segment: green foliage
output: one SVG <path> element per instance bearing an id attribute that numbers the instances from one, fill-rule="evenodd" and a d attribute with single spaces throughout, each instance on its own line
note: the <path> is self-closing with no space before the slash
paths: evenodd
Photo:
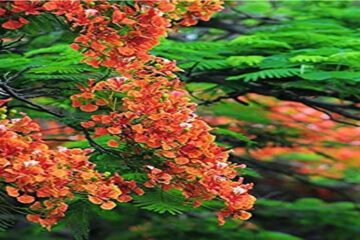
<path id="1" fill-rule="evenodd" d="M 254 143 L 253 141 L 252 141 L 246 136 L 240 133 L 233 131 L 230 130 L 226 128 L 217 128 L 211 132 L 217 135 L 220 135 L 225 136 L 239 140 L 246 143 L 246 144 L 250 145 Z"/>
<path id="2" fill-rule="evenodd" d="M 256 36 L 242 36 L 235 39 L 230 42 L 230 46 L 234 47 L 232 48 L 243 49 L 252 48 L 257 50 L 264 49 L 268 50 L 269 49 L 291 49 L 292 47 L 288 43 L 280 41 L 268 39 L 269 38 L 261 36 L 254 35 Z"/>
<path id="3" fill-rule="evenodd" d="M 71 232 L 75 240 L 85 240 L 89 239 L 89 236 L 90 226 L 89 226 L 91 214 L 95 214 L 94 213 L 90 211 L 90 203 L 83 201 L 77 201 L 69 205 L 71 206 L 70 210 L 67 212 L 67 216 L 65 219 L 64 224 Z"/>
<path id="4" fill-rule="evenodd" d="M 15 215 L 14 215 L 16 207 L 11 204 L 11 202 L 10 198 L 5 192 L 1 191 L 0 192 L 0 230 L 1 232 L 5 231 L 13 226 L 15 222 Z"/>
<path id="5" fill-rule="evenodd" d="M 227 62 L 232 66 L 239 68 L 243 68 L 249 66 L 257 66 L 261 63 L 264 58 L 263 56 L 232 56 L 227 59 Z"/>
<path id="6" fill-rule="evenodd" d="M 220 29 L 219 22 L 226 24 L 233 30 L 228 35 L 218 32 L 217 37 L 212 33 L 204 34 L 199 30 L 198 39 L 186 41 L 164 40 L 162 44 L 153 51 L 158 55 L 175 59 L 186 72 L 181 77 L 187 81 L 188 90 L 192 92 L 194 100 L 205 104 L 200 108 L 203 115 L 227 117 L 243 121 L 241 131 L 248 135 L 255 134 L 258 138 L 253 139 L 257 144 L 249 147 L 261 147 L 269 142 L 280 148 L 293 145 L 299 137 L 299 132 L 295 128 L 280 126 L 270 118 L 268 109 L 255 101 L 248 101 L 249 106 L 244 106 L 230 98 L 226 100 L 225 96 L 237 91 L 241 95 L 261 89 L 263 92 L 281 99 L 295 92 L 305 97 L 312 96 L 334 103 L 339 99 L 355 103 L 360 101 L 359 62 L 360 36 L 358 30 L 360 26 L 359 7 L 352 1 L 301 1 L 245 1 L 235 5 L 229 4 L 234 11 L 222 14 L 210 25 Z M 315 176 L 308 179 L 308 185 L 300 180 L 298 184 L 289 180 L 294 177 L 291 172 L 293 166 L 309 164 L 319 164 L 326 167 L 322 153 L 311 153 L 294 152 L 278 155 L 275 163 L 263 164 L 249 164 L 250 169 L 241 172 L 256 179 L 257 188 L 269 189 L 268 195 L 280 200 L 260 199 L 255 211 L 254 222 L 267 229 L 286 232 L 309 239 L 357 239 L 359 235 L 358 214 L 358 207 L 350 202 L 336 202 L 332 203 L 320 200 L 320 196 L 333 202 L 339 199 L 354 200 L 359 199 L 359 195 L 354 189 L 359 182 L 359 169 L 354 167 L 344 171 L 344 176 L 336 180 L 330 176 L 326 177 Z M 243 146 L 242 134 L 234 135 L 232 129 L 237 126 L 233 124 L 213 131 L 221 142 L 232 142 L 232 146 Z M 270 185 L 278 169 L 286 173 L 282 183 L 277 179 Z M 239 239 L 262 239 L 257 235 L 250 236 L 245 234 Z M 320 195 L 317 191 L 331 192 L 332 196 Z M 338 193 L 349 189 L 349 198 Z M 328 161 L 329 167 L 336 163 L 334 159 Z M 310 199 L 300 199 L 305 196 L 315 197 Z M 316 186 L 330 187 L 324 189 Z M 268 167 L 273 170 L 270 174 Z M 281 235 L 274 238 L 281 239 Z"/>
<path id="7" fill-rule="evenodd" d="M 306 153 L 290 152 L 292 153 L 282 154 L 279 157 L 280 160 L 288 160 L 297 159 L 298 161 L 302 161 L 306 162 L 308 161 L 312 162 L 314 161 L 318 161 L 322 159 L 322 156 L 319 155 L 315 153 Z"/>
<path id="8" fill-rule="evenodd" d="M 207 107 L 213 114 L 220 116 L 226 116 L 234 118 L 240 120 L 253 123 L 269 123 L 270 121 L 265 114 L 265 113 L 261 107 L 254 105 L 248 106 L 244 106 L 234 102 L 220 102 Z"/>
<path id="9" fill-rule="evenodd" d="M 349 19 L 345 12 L 351 12 L 354 17 L 358 11 L 350 2 L 342 4 L 318 2 L 313 2 L 303 5 L 301 1 L 279 2 L 280 8 L 266 12 L 261 12 L 261 15 L 269 14 L 268 18 L 275 18 L 274 23 L 251 28 L 251 30 L 229 41 L 194 41 L 184 42 L 169 40 L 164 40 L 162 44 L 154 50 L 155 54 L 178 60 L 182 68 L 191 71 L 191 76 L 183 76 L 190 81 L 213 82 L 224 82 L 219 88 L 228 88 L 227 80 L 236 81 L 238 86 L 248 87 L 248 82 L 257 81 L 268 84 L 273 84 L 278 88 L 285 88 L 294 90 L 314 90 L 327 97 L 329 90 L 336 95 L 340 93 L 338 89 L 342 89 L 342 94 L 349 98 L 359 98 L 359 77 L 360 63 L 359 52 L 360 44 L 359 35 L 355 27 L 348 25 L 354 23 L 353 19 Z M 259 14 L 260 9 L 267 9 L 272 7 L 262 1 L 258 3 L 247 2 L 234 8 L 241 12 L 252 10 L 246 14 Z M 234 12 L 224 16 L 230 19 L 237 17 L 238 12 Z M 335 9 L 346 10 L 343 14 Z"/>
<path id="10" fill-rule="evenodd" d="M 343 202 L 327 203 L 317 198 L 303 198 L 293 202 L 284 202 L 275 200 L 261 199 L 258 202 L 258 209 L 256 213 L 269 219 L 274 218 L 284 219 L 283 224 L 287 225 L 289 229 L 294 228 L 299 224 L 303 227 L 297 230 L 304 232 L 310 232 L 314 231 L 321 232 L 321 237 L 325 239 L 354 239 L 354 237 L 359 235 L 360 231 L 360 223 L 355 219 L 359 219 L 360 215 L 359 211 L 354 203 L 348 202 Z M 333 229 L 330 231 L 326 231 L 327 228 Z"/>
<path id="11" fill-rule="evenodd" d="M 34 49 L 35 50 L 27 51 L 24 55 L 11 53 L 1 55 L 0 64 L 0 73 L 4 74 L 7 73 L 13 74 L 28 67 L 30 69 L 24 73 L 21 80 L 22 84 L 26 84 L 30 85 L 35 83 L 44 82 L 47 84 L 55 84 L 60 80 L 63 82 L 84 82 L 91 78 L 100 78 L 101 74 L 96 72 L 93 68 L 85 64 L 81 64 L 80 62 L 82 58 L 81 54 L 70 48 L 68 44 L 58 44 L 50 47 Z M 74 86 L 72 84 L 68 86 Z"/>
<path id="12" fill-rule="evenodd" d="M 350 1 L 296 1 L 243 1 L 238 5 L 229 4 L 233 10 L 220 14 L 216 21 L 227 23 L 234 20 L 235 31 L 226 36 L 227 29 L 218 28 L 197 28 L 182 30 L 178 33 L 171 33 L 172 40 L 162 40 L 161 44 L 152 51 L 155 55 L 177 60 L 179 65 L 185 72 L 179 74 L 197 102 L 202 103 L 199 112 L 206 116 L 226 117 L 244 122 L 244 133 L 230 130 L 240 126 L 225 125 L 213 130 L 219 143 L 227 146 L 255 148 L 265 146 L 269 141 L 277 147 L 291 146 L 299 136 L 297 129 L 277 125 L 270 117 L 267 108 L 256 101 L 250 101 L 248 106 L 242 105 L 233 98 L 226 101 L 216 99 L 235 92 L 250 93 L 260 85 L 270 91 L 296 91 L 315 93 L 319 97 L 358 102 L 360 97 L 360 33 L 360 8 Z M 355 189 L 360 182 L 359 169 L 355 167 L 344 170 L 344 176 L 338 180 L 325 177 L 311 177 L 307 183 L 292 181 L 292 174 L 284 176 L 273 170 L 288 171 L 280 165 L 286 163 L 292 166 L 301 163 L 321 163 L 321 154 L 293 152 L 279 155 L 276 161 L 258 165 L 249 163 L 247 168 L 238 170 L 247 181 L 256 183 L 254 194 L 259 198 L 252 219 L 246 223 L 239 221 L 229 221 L 223 227 L 218 227 L 214 213 L 222 207 L 211 201 L 195 211 L 177 191 L 148 190 L 144 196 L 135 196 L 134 205 L 121 204 L 113 211 L 99 210 L 98 206 L 86 204 L 82 199 L 74 199 L 64 223 L 56 227 L 53 233 L 48 233 L 35 226 L 18 219 L 6 202 L 13 201 L 0 193 L 0 231 L 10 228 L 6 233 L 0 232 L 0 239 L 18 239 L 41 240 L 54 239 L 58 240 L 74 238 L 78 240 L 93 239 L 117 240 L 122 239 L 207 239 L 231 240 L 235 239 L 254 240 L 298 240 L 303 239 L 356 240 L 360 235 L 359 214 L 358 207 L 338 193 L 327 202 L 320 199 L 321 195 L 316 191 L 327 190 L 316 186 L 324 186 L 330 189 L 342 190 Z M 117 74 L 103 68 L 95 69 L 81 62 L 81 54 L 68 47 L 74 36 L 62 22 L 52 16 L 31 17 L 31 24 L 0 37 L 25 38 L 6 49 L 0 49 L 0 76 L 11 76 L 22 69 L 30 68 L 16 80 L 9 83 L 15 89 L 22 89 L 24 85 L 32 91 L 28 98 L 38 103 L 70 114 L 58 120 L 62 123 L 73 126 L 85 118 L 87 113 L 78 113 L 71 108 L 69 96 L 77 90 L 76 85 L 85 83 L 89 78 L 99 79 Z M 146 182 L 146 173 L 133 171 L 148 162 L 142 155 L 129 152 L 126 143 L 113 150 L 119 155 L 94 153 L 90 158 L 101 172 L 121 172 L 125 179 Z M 22 107 L 16 108 L 36 118 L 53 119 L 47 114 Z M 86 148 L 91 146 L 87 140 L 75 140 L 63 144 L 70 147 Z M 161 164 L 163 160 L 149 151 L 145 155 L 151 155 L 152 161 Z M 95 138 L 96 143 L 106 146 L 107 138 Z M 187 40 L 186 35 L 196 32 L 197 40 Z M 358 198 L 358 193 L 349 192 L 350 197 Z M 215 100 L 215 104 L 208 104 L 206 100 Z M 279 177 L 284 177 L 285 181 L 281 182 Z M 16 101 L 11 107 L 20 104 Z M 269 166 L 269 170 L 260 167 Z M 15 206 L 15 211 L 22 208 Z"/>
<path id="13" fill-rule="evenodd" d="M 168 191 L 156 190 L 152 192 L 149 192 L 143 196 L 139 196 L 135 198 L 135 205 L 143 209 L 151 211 L 162 214 L 167 213 L 174 215 L 179 214 L 186 210 L 190 210 L 188 206 L 184 205 L 184 198 L 179 192 L 175 191 Z"/>
<path id="14" fill-rule="evenodd" d="M 278 69 L 269 69 L 258 71 L 259 72 L 248 73 L 237 76 L 228 77 L 227 80 L 242 80 L 242 78 L 245 82 L 252 81 L 256 81 L 262 79 L 282 78 L 285 78 L 295 76 L 299 73 L 299 69 L 295 68 L 282 68 Z"/>

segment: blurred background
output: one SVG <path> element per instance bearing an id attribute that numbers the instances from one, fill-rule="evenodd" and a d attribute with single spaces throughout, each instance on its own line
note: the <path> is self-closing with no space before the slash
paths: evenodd
<path id="1" fill-rule="evenodd" d="M 184 71 L 179 74 L 194 101 L 199 104 L 199 113 L 212 127 L 218 143 L 232 150 L 231 161 L 246 164 L 248 168 L 240 170 L 247 182 L 255 182 L 253 193 L 258 199 L 251 219 L 247 221 L 229 221 L 222 227 L 218 226 L 214 211 L 218 207 L 215 203 L 196 209 L 183 205 L 176 194 L 171 192 L 157 192 L 138 199 L 129 204 L 122 204 L 112 211 L 105 211 L 85 202 L 75 202 L 66 219 L 49 232 L 26 221 L 22 213 L 9 211 L 3 206 L 0 216 L 0 239 L 8 240 L 17 239 L 35 240 L 56 239 L 126 240 L 141 239 L 147 240 L 178 239 L 224 240 L 228 239 L 261 240 L 360 240 L 360 67 L 360 2 L 356 1 L 227 1 L 223 11 L 207 22 L 201 22 L 196 26 L 173 32 L 152 51 L 155 55 L 175 60 Z M 12 70 L 16 71 L 30 65 L 34 67 L 25 74 L 21 83 L 34 88 L 32 97 L 39 97 L 36 101 L 66 109 L 71 109 L 68 97 L 76 88 L 72 86 L 71 81 L 85 82 L 89 77 L 100 78 L 105 70 L 101 69 L 95 70 L 80 62 L 81 56 L 68 46 L 74 36 L 63 24 L 52 17 L 44 15 L 35 19 L 26 27 L 12 34 L 20 36 L 26 32 L 26 37 L 12 46 L 12 51 L 0 54 L 0 74 Z M 67 126 L 68 122 L 56 122 L 44 113 L 22 109 L 35 118 L 40 118 L 45 138 L 52 146 L 87 147 L 83 137 Z M 95 156 L 92 160 L 98 164 L 100 169 L 107 171 L 109 163 Z M 38 84 L 39 79 L 46 82 L 43 86 Z M 35 89 L 46 89 L 46 94 Z M 12 201 L 2 195 L 3 201 Z"/>

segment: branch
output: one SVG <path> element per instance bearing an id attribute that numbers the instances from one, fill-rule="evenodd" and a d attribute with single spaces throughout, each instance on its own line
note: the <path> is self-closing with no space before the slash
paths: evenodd
<path id="1" fill-rule="evenodd" d="M 60 118 L 64 116 L 51 110 L 40 105 L 34 103 L 20 96 L 14 91 L 4 82 L 0 82 L 0 88 L 2 88 L 5 92 L 9 94 L 9 96 L 20 101 L 25 103 L 31 106 L 35 109 L 45 112 Z"/>
<path id="2" fill-rule="evenodd" d="M 331 113 L 328 112 L 317 107 L 306 104 L 306 105 L 315 109 L 318 111 L 319 111 L 327 115 L 330 119 L 331 120 L 338 123 L 349 125 L 357 127 L 359 127 L 360 125 L 355 124 L 350 122 L 345 121 L 334 118 Z"/>
<path id="3" fill-rule="evenodd" d="M 113 152 L 104 148 L 100 145 L 95 142 L 92 138 L 89 132 L 86 128 L 82 127 L 81 126 L 81 131 L 83 132 L 85 137 L 89 143 L 91 147 L 92 146 L 95 149 L 101 153 L 109 153 L 113 154 Z"/>
<path id="4" fill-rule="evenodd" d="M 4 78 L 4 82 L 7 83 L 8 83 L 13 80 L 14 80 L 20 76 L 24 73 L 32 68 L 34 68 L 30 66 L 28 67 L 27 67 L 21 70 L 10 77 L 8 77 L 6 76 L 10 73 L 5 74 Z"/>
<path id="5" fill-rule="evenodd" d="M 316 107 L 330 111 L 351 119 L 360 120 L 360 116 L 358 116 L 350 112 L 343 110 L 343 108 L 348 108 L 350 107 L 355 110 L 360 110 L 360 108 L 353 105 L 345 105 L 346 106 L 335 104 L 324 102 L 319 101 L 311 99 L 298 95 L 294 92 L 289 90 L 281 90 L 269 89 L 269 87 L 263 86 L 259 84 L 253 83 L 249 83 L 249 88 L 250 86 L 249 92 L 252 92 L 264 95 L 273 96 L 279 98 L 277 99 L 299 102 L 311 107 Z"/>
<path id="6" fill-rule="evenodd" d="M 13 98 L 25 103 L 30 106 L 31 109 L 47 113 L 54 116 L 59 118 L 63 118 L 67 116 L 62 114 L 61 114 L 47 108 L 41 105 L 34 103 L 31 101 L 17 94 L 12 88 L 7 85 L 8 82 L 15 79 L 28 69 L 28 68 L 17 73 L 9 78 L 5 78 L 5 81 L 1 81 L 0 84 L 0 88 L 2 89 Z M 101 153 L 109 153 L 113 155 L 115 155 L 115 151 L 109 150 L 104 148 L 100 145 L 95 142 L 91 137 L 89 131 L 85 128 L 81 126 L 77 126 L 70 124 L 67 125 L 69 126 L 78 129 L 83 132 L 85 137 L 91 146 L 95 149 Z"/>
<path id="7" fill-rule="evenodd" d="M 246 93 L 247 92 L 233 92 L 228 94 L 230 95 L 220 96 L 212 100 L 202 100 L 202 102 L 198 104 L 201 105 L 207 105 L 215 103 L 225 99 L 232 99 L 241 104 L 246 106 L 250 105 L 248 103 L 237 98 L 240 96 Z"/>
<path id="8" fill-rule="evenodd" d="M 7 44 L 3 44 L 1 47 L 1 51 L 6 51 L 2 49 L 8 49 L 13 45 L 21 41 L 25 36 L 25 34 L 24 34 L 21 36 L 16 40 L 12 42 Z M 0 42 L 1 44 L 2 42 L 2 41 Z"/>

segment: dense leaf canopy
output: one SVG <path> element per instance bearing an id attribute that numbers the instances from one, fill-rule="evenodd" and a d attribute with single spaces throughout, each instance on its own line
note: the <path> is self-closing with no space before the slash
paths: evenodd
<path id="1" fill-rule="evenodd" d="M 34 142 L 37 149 L 49 148 L 45 159 L 55 166 L 67 161 L 61 151 L 74 151 L 64 154 L 73 160 L 67 169 L 76 181 L 80 193 L 63 201 L 69 206 L 65 216 L 49 232 L 27 221 L 24 215 L 33 213 L 26 204 L 34 201 L 25 194 L 19 197 L 8 185 L 14 186 L 12 178 L 0 171 L 2 182 L 0 196 L 0 239 L 80 239 L 202 239 L 317 240 L 360 239 L 360 113 L 360 7 L 357 1 L 225 1 L 223 10 L 208 20 L 213 10 L 200 4 L 204 14 L 199 15 L 197 6 L 190 7 L 172 0 L 178 10 L 174 12 L 171 6 L 146 6 L 140 14 L 134 10 L 142 1 L 111 2 L 117 7 L 104 8 L 104 14 L 112 13 L 112 22 L 108 25 L 122 41 L 131 33 L 134 21 L 152 7 L 162 9 L 172 28 L 159 21 L 155 26 L 166 30 L 154 33 L 143 30 L 142 34 L 150 36 L 147 44 L 138 44 L 138 51 L 122 48 L 114 61 L 107 61 L 112 52 L 95 45 L 88 47 L 79 37 L 86 30 L 51 6 L 40 15 L 29 13 L 17 29 L 9 29 L 9 16 L 2 16 L 0 3 L 0 39 L 0 132 L 11 125 L 26 114 L 37 122 L 15 129 L 16 138 L 27 143 Z M 91 189 L 84 177 L 79 182 L 75 176 L 90 172 L 88 179 L 103 186 L 119 189 L 115 198 Z M 199 159 L 210 163 L 213 155 L 222 160 L 210 169 L 188 165 L 189 159 Z M 192 133 L 200 131 L 193 142 L 199 153 L 186 145 L 171 145 Z M 155 100 L 159 114 L 168 111 L 170 118 L 160 125 L 150 110 Z M 219 183 L 224 176 L 227 181 L 221 185 L 203 180 L 214 172 L 216 168 Z M 124 10 L 129 18 L 125 24 L 114 22 L 119 16 L 116 9 Z M 4 161 L 16 161 L 0 148 L 0 165 L 5 168 Z M 196 107 L 183 98 L 186 89 L 193 103 L 197 103 L 196 115 L 191 111 Z M 29 128 L 42 133 L 42 140 L 28 134 Z M 222 224 L 223 217 L 234 216 L 220 227 L 216 219 L 216 211 Z M 176 60 L 179 69 L 161 59 Z M 88 50 L 93 48 L 99 48 L 98 59 Z M 170 112 L 167 103 L 184 113 Z M 27 160 L 23 163 L 31 167 L 37 160 Z M 169 127 L 166 134 L 158 134 L 164 127 Z M 181 173 L 181 167 L 188 167 L 186 175 Z M 125 63 L 126 53 L 134 57 Z M 48 228 L 50 224 L 32 219 Z M 120 78 L 126 84 L 115 86 Z M 225 149 L 231 152 L 227 163 Z M 127 117 L 130 111 L 138 116 Z M 254 208 L 252 194 L 257 198 Z M 125 45 L 135 37 L 124 40 Z M 178 129 L 170 128 L 180 122 Z M 212 135 L 217 136 L 215 146 Z M 138 92 L 148 97 L 142 99 Z M 116 199 L 121 203 L 115 208 Z M 218 190 L 222 187 L 232 191 Z M 107 44 L 116 44 L 107 39 Z M 139 65 L 132 64 L 135 58 Z M 200 118 L 209 123 L 211 129 Z"/>

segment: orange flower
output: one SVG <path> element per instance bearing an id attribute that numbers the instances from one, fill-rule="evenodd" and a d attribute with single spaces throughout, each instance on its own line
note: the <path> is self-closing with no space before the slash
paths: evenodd
<path id="1" fill-rule="evenodd" d="M 107 202 L 106 202 L 102 204 L 101 205 L 100 207 L 105 210 L 110 210 L 114 208 L 115 206 L 116 208 L 116 204 L 114 202 L 110 201 L 109 201 Z"/>
<path id="2" fill-rule="evenodd" d="M 121 129 L 118 127 L 110 127 L 106 129 L 108 130 L 107 131 L 111 134 L 115 134 L 113 135 L 120 134 L 121 133 Z"/>
<path id="3" fill-rule="evenodd" d="M 136 133 L 141 134 L 144 132 L 143 128 L 141 124 L 135 124 L 137 125 L 132 125 L 131 127 Z"/>
<path id="4" fill-rule="evenodd" d="M 6 189 L 7 194 L 12 197 L 17 197 L 21 194 L 19 194 L 19 190 L 15 188 L 10 186 L 6 186 L 5 191 Z"/>
<path id="5" fill-rule="evenodd" d="M 111 209 L 115 203 L 110 200 L 119 201 L 123 201 L 128 198 L 131 192 L 142 194 L 135 182 L 123 180 L 120 176 L 116 175 L 110 178 L 94 170 L 94 165 L 88 161 L 88 150 L 60 148 L 56 150 L 52 150 L 46 145 L 42 141 L 38 131 L 40 130 L 38 125 L 28 117 L 24 117 L 16 121 L 8 120 L 0 120 L 0 124 L 2 127 L 0 131 L 0 152 L 1 160 L 4 164 L 0 166 L 0 176 L 4 180 L 5 184 L 11 183 L 11 186 L 6 184 L 5 188 L 9 196 L 16 197 L 18 201 L 25 204 L 29 204 L 34 203 L 29 207 L 35 212 L 39 212 L 39 214 L 32 214 L 27 216 L 28 220 L 38 223 L 50 230 L 51 226 L 57 223 L 59 219 L 63 218 L 67 209 L 67 204 L 64 202 L 72 198 L 75 193 L 81 192 L 89 195 L 89 201 L 98 204 L 102 204 L 103 209 Z M 35 196 L 40 198 L 35 202 Z"/>
<path id="6" fill-rule="evenodd" d="M 119 143 L 115 140 L 112 139 L 108 141 L 107 144 L 110 148 L 111 147 L 115 148 L 119 146 Z"/>
<path id="7" fill-rule="evenodd" d="M 22 17 L 21 17 L 17 20 L 9 19 L 9 20 L 1 25 L 2 27 L 6 29 L 10 29 L 12 30 L 20 28 L 24 25 L 28 23 L 29 23 L 29 21 Z"/>
<path id="8" fill-rule="evenodd" d="M 97 110 L 98 108 L 98 106 L 93 104 L 88 104 L 80 106 L 80 109 L 85 112 L 93 112 Z"/>
<path id="9" fill-rule="evenodd" d="M 80 1 L 66 1 L 50 0 L 42 4 L 42 10 L 64 17 L 73 28 L 79 28 L 81 33 L 75 40 L 72 46 L 84 54 L 84 61 L 94 67 L 104 66 L 117 70 L 123 77 L 113 78 L 95 83 L 95 80 L 89 80 L 89 85 L 80 87 L 81 93 L 71 96 L 73 106 L 85 112 L 93 112 L 104 106 L 113 111 L 96 116 L 81 124 L 96 136 L 109 135 L 115 137 L 107 142 L 110 147 L 117 147 L 120 142 L 133 143 L 133 153 L 152 151 L 164 161 L 158 162 L 156 167 L 146 166 L 148 180 L 144 185 L 148 187 L 159 185 L 165 190 L 173 188 L 180 190 L 187 197 L 195 201 L 198 206 L 204 201 L 218 197 L 224 201 L 226 208 L 218 215 L 221 222 L 228 216 L 245 218 L 249 216 L 245 211 L 251 209 L 254 199 L 248 192 L 253 185 L 234 180 L 236 176 L 235 166 L 226 162 L 228 155 L 225 150 L 215 144 L 208 125 L 194 114 L 195 106 L 186 95 L 181 83 L 173 72 L 179 71 L 174 62 L 152 56 L 149 51 L 167 34 L 168 28 L 178 25 L 193 25 L 199 20 L 208 20 L 213 13 L 220 10 L 222 1 L 216 0 L 197 0 L 185 2 L 177 1 L 135 1 L 133 9 L 111 1 L 94 2 L 90 4 Z M 30 192 L 46 200 L 35 206 L 46 212 L 41 215 L 29 215 L 27 219 L 39 223 L 48 229 L 64 216 L 67 206 L 64 202 L 78 192 L 85 192 L 93 203 L 100 204 L 102 209 L 113 209 L 116 205 L 114 201 L 127 201 L 131 199 L 130 193 L 143 194 L 143 190 L 137 187 L 135 181 L 126 181 L 118 175 L 106 176 L 96 171 L 83 150 L 51 150 L 38 139 L 28 139 L 22 136 L 38 130 L 38 126 L 30 118 L 24 118 L 8 130 L 6 125 L 4 133 L 0 133 L 0 152 L 15 152 L 17 157 L 6 156 L 3 164 L 5 181 L 10 182 L 25 194 L 17 198 L 21 201 L 30 203 L 36 200 L 26 193 Z M 37 15 L 38 5 L 26 4 L 18 4 L 14 11 Z M 28 22 L 20 16 L 18 21 L 10 20 L 2 25 L 15 30 Z M 22 187 L 24 182 L 34 189 Z M 11 194 L 16 195 L 15 189 L 10 190 Z M 6 161 L 12 162 L 7 166 Z"/>
<path id="10" fill-rule="evenodd" d="M 189 163 L 189 159 L 184 157 L 178 157 L 180 158 L 175 158 L 175 162 L 180 165 L 186 164 Z"/>
<path id="11" fill-rule="evenodd" d="M 3 16 L 6 12 L 6 10 L 2 8 L 0 8 L 0 16 Z"/>
<path id="12" fill-rule="evenodd" d="M 35 198 L 33 196 L 27 195 L 24 195 L 17 197 L 17 199 L 19 202 L 27 204 L 31 203 L 35 201 Z"/>

